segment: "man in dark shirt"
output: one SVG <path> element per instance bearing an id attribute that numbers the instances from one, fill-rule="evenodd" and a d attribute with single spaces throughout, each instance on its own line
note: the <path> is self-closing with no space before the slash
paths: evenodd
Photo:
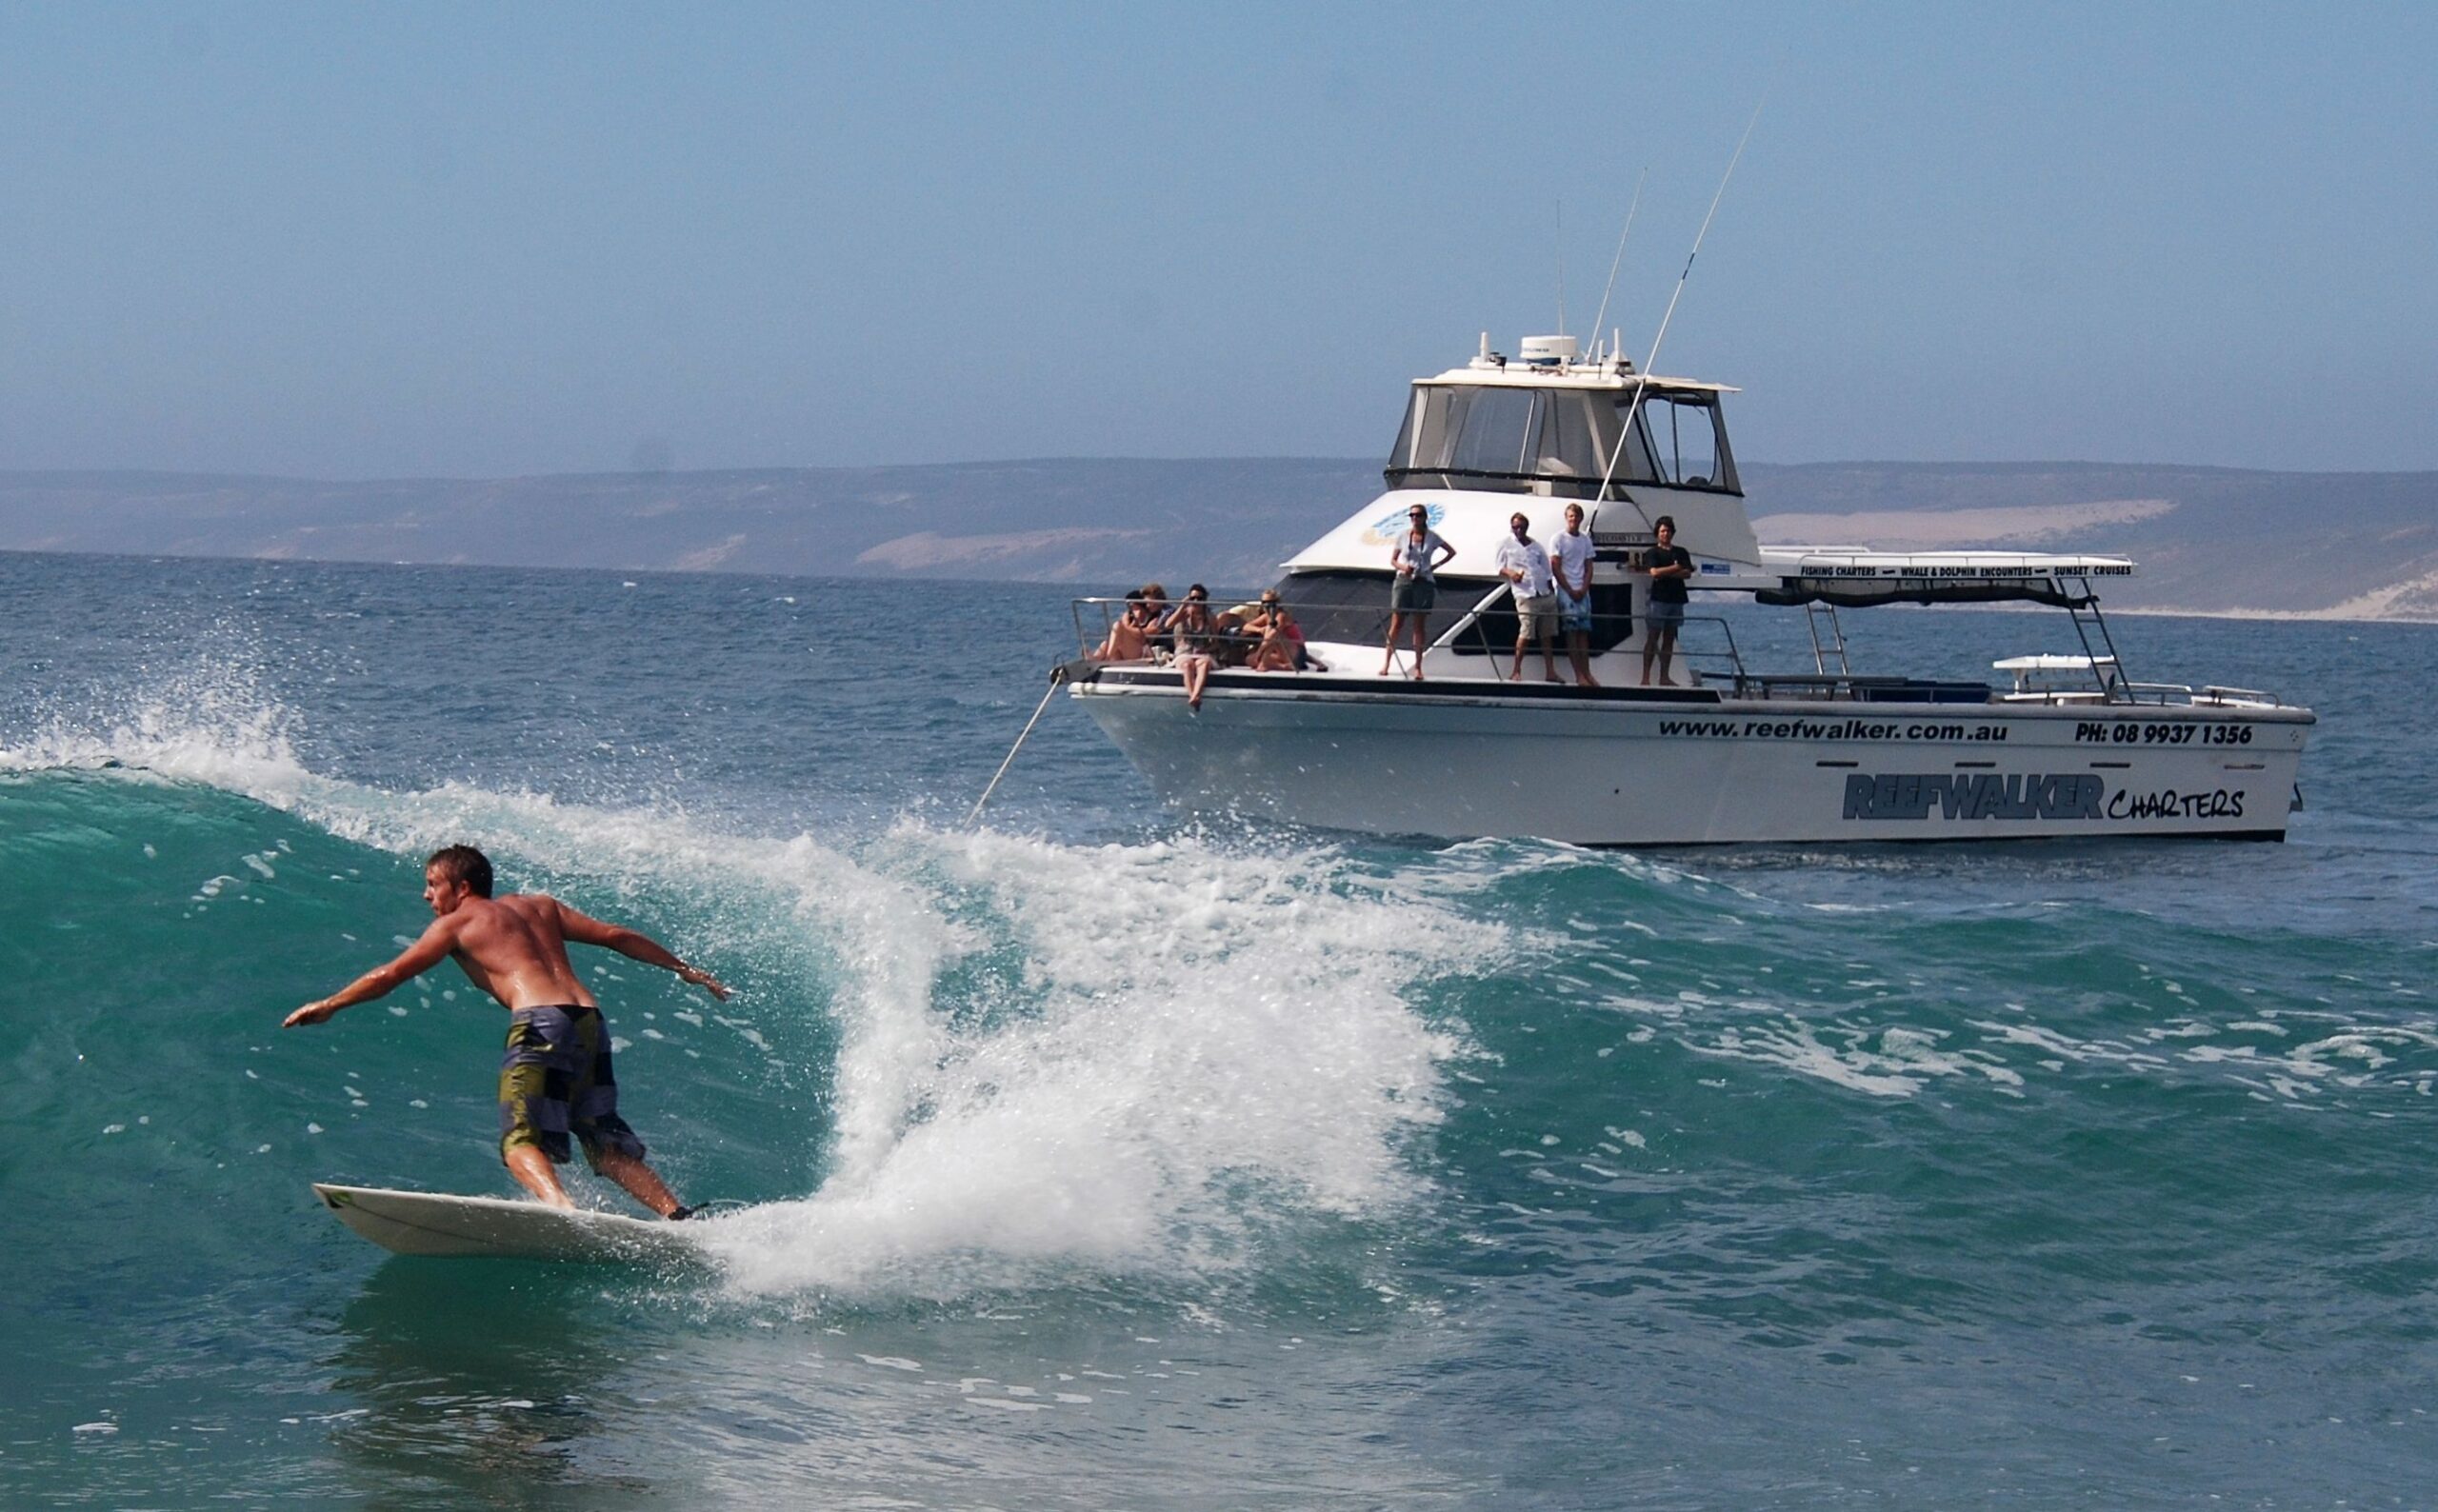
<path id="1" fill-rule="evenodd" d="M 1654 659 L 1659 663 L 1661 686 L 1674 686 L 1669 670 L 1688 600 L 1686 582 L 1694 570 L 1690 553 L 1674 544 L 1675 524 L 1671 516 L 1662 515 L 1653 526 L 1656 544 L 1648 556 L 1650 585 L 1648 595 L 1641 683 L 1649 686 Z"/>

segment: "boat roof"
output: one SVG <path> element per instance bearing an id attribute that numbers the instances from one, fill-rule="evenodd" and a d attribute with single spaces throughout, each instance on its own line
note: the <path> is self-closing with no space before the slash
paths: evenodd
<path id="1" fill-rule="evenodd" d="M 1868 581 L 1908 579 L 1963 581 L 2066 576 L 2118 577 L 2134 575 L 2132 560 L 2116 555 L 1986 550 L 1887 551 L 1868 547 L 1762 545 L 1759 567 L 1770 573 L 1826 580 Z"/>
<path id="2" fill-rule="evenodd" d="M 1491 386 L 1626 390 L 1640 385 L 1654 389 L 1716 393 L 1741 392 L 1736 387 L 1699 380 L 1640 374 L 1629 362 L 1588 363 L 1544 366 L 1476 359 L 1469 365 L 1414 381 L 1416 387 Z"/>
<path id="3" fill-rule="evenodd" d="M 2027 601 L 2061 607 L 2093 599 L 2092 579 L 2127 579 L 2137 571 L 2131 559 L 2113 555 L 1983 550 L 1880 551 L 1851 547 L 1762 546 L 1755 566 L 1697 561 L 1689 587 L 1751 592 L 1760 602 L 1783 605 L 1814 602 L 1857 607 L 1892 603 L 1932 604 Z"/>

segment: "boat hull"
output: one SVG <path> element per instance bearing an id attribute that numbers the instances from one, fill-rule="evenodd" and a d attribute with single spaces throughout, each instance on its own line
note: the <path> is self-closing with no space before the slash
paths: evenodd
<path id="1" fill-rule="evenodd" d="M 1073 695 L 1169 805 L 1196 815 L 1233 815 L 1381 834 L 1438 837 L 1532 837 L 1600 846 L 2166 836 L 2283 839 L 2311 714 L 2290 707 L 1735 700 L 1692 690 L 1671 696 L 1457 683 L 1425 685 L 1220 674 L 1198 713 L 1189 713 L 1173 676 L 1151 672 L 1077 684 Z"/>

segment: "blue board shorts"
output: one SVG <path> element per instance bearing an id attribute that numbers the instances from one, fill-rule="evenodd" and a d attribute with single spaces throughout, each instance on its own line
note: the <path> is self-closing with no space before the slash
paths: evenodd
<path id="1" fill-rule="evenodd" d="M 616 1112 L 616 1091 L 606 1023 L 596 1007 L 567 1005 L 512 1009 L 501 1067 L 498 1094 L 502 1159 L 520 1145 L 537 1147 L 554 1164 L 570 1159 L 570 1135 L 584 1144 L 589 1158 L 596 1163 L 605 1149 L 642 1160 L 647 1147 Z"/>
<path id="2" fill-rule="evenodd" d="M 1681 603 L 1651 601 L 1646 607 L 1646 618 L 1652 627 L 1678 627 L 1685 620 L 1686 605 Z"/>
<path id="3" fill-rule="evenodd" d="M 1566 633 L 1589 633 L 1592 627 L 1592 615 L 1588 592 L 1581 597 L 1569 597 L 1562 588 L 1555 592 L 1559 631 Z"/>

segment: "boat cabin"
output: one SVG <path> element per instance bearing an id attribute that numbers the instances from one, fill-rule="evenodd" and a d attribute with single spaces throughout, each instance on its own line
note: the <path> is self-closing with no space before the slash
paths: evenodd
<path id="1" fill-rule="evenodd" d="M 1520 362 L 1490 351 L 1485 334 L 1480 354 L 1466 368 L 1417 382 L 1385 470 L 1388 487 L 1529 494 L 1578 500 L 1623 499 L 1630 487 L 1661 487 L 1741 495 L 1720 409 L 1720 396 L 1732 388 L 1680 379 L 1648 380 L 1635 373 L 1630 360 L 1603 351 L 1579 362 L 1572 337 L 1529 337 Z"/>

